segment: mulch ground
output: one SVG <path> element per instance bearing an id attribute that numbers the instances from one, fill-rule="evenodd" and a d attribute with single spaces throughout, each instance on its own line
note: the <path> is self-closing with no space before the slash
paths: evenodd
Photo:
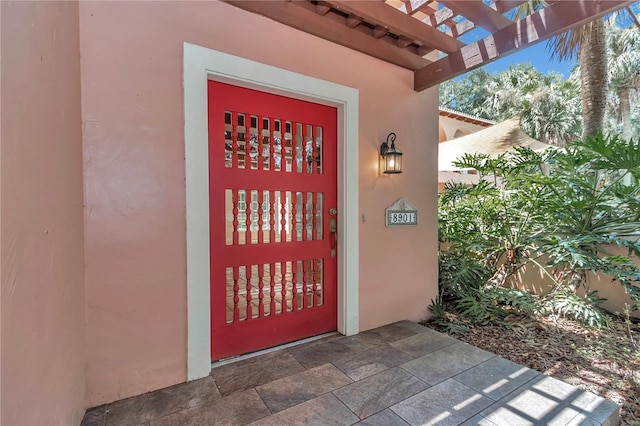
<path id="1" fill-rule="evenodd" d="M 573 321 L 548 315 L 536 320 L 511 318 L 513 325 L 507 327 L 498 325 L 476 326 L 466 335 L 454 335 L 457 339 L 489 351 L 510 360 L 599 395 L 612 401 L 620 407 L 621 425 L 640 426 L 640 326 L 636 324 L 628 324 L 619 319 L 613 319 L 607 327 L 599 330 L 591 329 Z M 428 323 L 424 325 L 438 329 L 435 325 Z"/>

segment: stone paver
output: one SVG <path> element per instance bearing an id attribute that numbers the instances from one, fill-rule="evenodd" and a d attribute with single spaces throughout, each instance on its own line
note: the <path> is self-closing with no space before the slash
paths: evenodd
<path id="1" fill-rule="evenodd" d="M 426 355 L 448 346 L 459 343 L 459 341 L 446 335 L 427 328 L 426 332 L 417 334 L 413 336 L 391 343 L 391 345 L 403 351 L 416 358 Z"/>
<path id="2" fill-rule="evenodd" d="M 415 323 L 404 321 L 405 322 L 394 323 L 374 329 L 363 332 L 354 337 L 367 341 L 380 344 L 390 343 L 429 331 L 429 329 Z"/>
<path id="3" fill-rule="evenodd" d="M 356 337 L 343 337 L 325 342 L 313 343 L 290 349 L 290 352 L 297 361 L 306 368 L 312 368 L 356 354 L 360 352 L 373 349 L 379 347 L 381 343 L 369 341 Z"/>
<path id="4" fill-rule="evenodd" d="M 106 420 L 109 425 L 123 425 L 139 424 L 209 402 L 222 398 L 212 377 L 202 379 L 152 392 L 139 396 L 118 401 L 109 405 Z"/>
<path id="5" fill-rule="evenodd" d="M 272 382 L 258 387 L 256 389 L 268 407 L 273 412 L 277 412 L 306 401 L 346 385 L 352 383 L 352 380 L 331 364 L 324 364 L 324 365 L 290 376 Z"/>
<path id="6" fill-rule="evenodd" d="M 391 346 L 386 345 L 378 348 L 362 352 L 334 361 L 333 364 L 346 374 L 353 380 L 360 380 L 400 364 L 412 360 L 411 356 Z"/>
<path id="7" fill-rule="evenodd" d="M 331 426 L 350 425 L 358 421 L 358 418 L 332 394 L 329 393 L 285 410 L 250 424 L 253 426 L 262 426 L 266 425 L 279 426 L 293 426 L 304 425 Z"/>
<path id="8" fill-rule="evenodd" d="M 179 425 L 184 426 L 195 425 L 244 425 L 268 416 L 271 414 L 269 410 L 265 405 L 255 389 L 252 389 L 233 394 L 225 398 L 219 399 L 213 402 L 195 407 L 150 421 L 150 426 L 172 426 Z"/>
<path id="9" fill-rule="evenodd" d="M 377 425 L 394 426 L 439 424 L 472 426 L 559 425 L 583 426 L 618 425 L 618 407 L 608 400 L 511 362 L 442 334 L 414 323 L 402 321 L 349 337 L 332 336 L 213 368 L 209 377 L 89 409 L 82 422 L 82 426 L 143 425 L 153 426 L 222 424 L 227 425 Z"/>
<path id="10" fill-rule="evenodd" d="M 408 424 L 398 416 L 389 409 L 387 409 L 378 413 L 366 418 L 355 424 L 359 426 L 407 426 Z"/>
<path id="11" fill-rule="evenodd" d="M 418 426 L 423 425 L 458 425 L 472 417 L 485 408 L 493 403 L 491 399 L 452 379 L 449 379 L 399 403 L 390 408 L 410 425 Z"/>
<path id="12" fill-rule="evenodd" d="M 430 386 L 398 367 L 395 367 L 383 372 L 351 384 L 343 388 L 333 391 L 335 395 L 361 419 L 368 417 L 391 406 L 392 405 L 429 387 Z"/>
<path id="13" fill-rule="evenodd" d="M 546 424 L 550 425 L 589 424 L 593 421 L 597 424 L 618 424 L 619 415 L 617 406 L 610 401 L 551 377 L 541 375 L 510 393 L 480 414 L 497 425 L 502 426 L 510 426 L 515 424 L 528 425 Z"/>
<path id="14" fill-rule="evenodd" d="M 460 426 L 496 426 L 495 424 L 483 417 L 479 415 L 477 415 L 461 424 Z"/>
<path id="15" fill-rule="evenodd" d="M 540 373 L 499 357 L 493 357 L 486 361 L 459 374 L 454 376 L 455 380 L 464 384 L 467 386 L 480 392 L 494 400 L 498 400 L 534 378 L 543 375 Z"/>
<path id="16" fill-rule="evenodd" d="M 211 374 L 219 388 L 221 395 L 226 396 L 236 392 L 242 391 L 256 387 L 290 375 L 304 371 L 305 369 L 292 355 L 284 351 L 276 351 L 259 356 L 234 363 L 221 366 L 212 370 Z"/>
<path id="17" fill-rule="evenodd" d="M 477 365 L 495 356 L 495 355 L 465 343 L 460 342 L 455 344 L 430 353 L 401 365 L 402 368 L 431 385 L 434 385 Z"/>

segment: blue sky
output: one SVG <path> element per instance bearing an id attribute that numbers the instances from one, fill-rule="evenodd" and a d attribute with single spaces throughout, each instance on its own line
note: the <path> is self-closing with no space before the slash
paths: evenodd
<path id="1" fill-rule="evenodd" d="M 556 60 L 551 60 L 547 48 L 547 42 L 543 41 L 523 50 L 517 52 L 495 61 L 483 67 L 486 71 L 493 73 L 498 73 L 506 69 L 512 64 L 530 62 L 543 74 L 553 71 L 561 73 L 565 78 L 568 77 L 571 71 L 576 64 L 576 61 L 566 62 L 559 62 Z M 472 43 L 485 37 L 490 34 L 482 28 L 477 28 L 460 38 L 464 43 Z"/>
<path id="2" fill-rule="evenodd" d="M 560 62 L 550 59 L 549 54 L 546 49 L 547 43 L 542 42 L 533 46 L 500 59 L 490 64 L 484 66 L 485 70 L 491 73 L 500 72 L 506 69 L 513 63 L 520 63 L 531 62 L 541 73 L 546 74 L 551 71 L 555 71 L 564 75 L 564 77 L 568 77 L 572 69 L 576 65 L 576 61 L 568 62 Z"/>

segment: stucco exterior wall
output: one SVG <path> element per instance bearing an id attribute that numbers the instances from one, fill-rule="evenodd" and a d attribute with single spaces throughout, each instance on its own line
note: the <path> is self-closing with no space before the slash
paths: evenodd
<path id="1" fill-rule="evenodd" d="M 182 63 L 183 41 L 356 88 L 360 90 L 360 164 L 353 164 L 359 171 L 360 234 L 360 330 L 364 330 L 402 319 L 418 320 L 427 316 L 427 306 L 437 291 L 437 231 L 436 206 L 438 110 L 436 88 L 420 93 L 413 92 L 413 73 L 222 3 L 212 2 L 82 2 L 80 8 L 86 199 L 87 323 L 87 378 L 88 406 L 95 405 L 181 382 L 186 379 L 186 258 Z M 392 176 L 378 176 L 378 147 L 391 131 L 398 133 L 397 145 L 404 153 L 404 174 Z M 390 229 L 384 227 L 384 208 L 403 196 L 419 208 L 419 224 L 416 228 Z"/>
<path id="2" fill-rule="evenodd" d="M 599 297 L 607 299 L 601 306 L 609 312 L 623 314 L 625 310 L 625 305 L 632 307 L 634 303 L 623 287 L 609 275 L 589 273 L 588 278 L 589 291 L 597 291 Z M 519 271 L 517 275 L 512 278 L 510 284 L 514 287 L 531 291 L 537 294 L 546 294 L 552 287 L 553 281 L 537 267 L 534 265 L 527 265 Z M 602 249 L 611 255 L 629 256 L 628 250 L 624 248 L 613 245 L 607 245 Z M 630 316 L 636 318 L 640 318 L 640 310 L 630 312 Z M 635 265 L 640 266 L 640 258 L 633 256 L 631 258 Z M 546 256 L 537 260 L 543 265 L 547 263 L 548 259 Z M 581 295 L 585 294 L 582 286 L 578 291 Z"/>
<path id="3" fill-rule="evenodd" d="M 70 2 L 6 2 L 1 2 L 2 104 L 1 134 L 2 148 L 1 173 L 2 327 L 2 373 L 1 377 L 2 411 L 0 423 L 7 425 L 79 424 L 85 409 L 85 302 L 83 246 L 83 197 L 78 4 Z"/>

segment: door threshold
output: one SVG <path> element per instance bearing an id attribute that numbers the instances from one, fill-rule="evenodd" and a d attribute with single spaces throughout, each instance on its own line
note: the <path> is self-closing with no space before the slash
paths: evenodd
<path id="1" fill-rule="evenodd" d="M 214 361 L 212 361 L 211 366 L 212 369 L 225 365 L 252 358 L 272 352 L 283 349 L 296 346 L 307 343 L 327 337 L 340 334 L 336 331 L 330 332 L 284 344 L 261 350 L 245 354 Z"/>

